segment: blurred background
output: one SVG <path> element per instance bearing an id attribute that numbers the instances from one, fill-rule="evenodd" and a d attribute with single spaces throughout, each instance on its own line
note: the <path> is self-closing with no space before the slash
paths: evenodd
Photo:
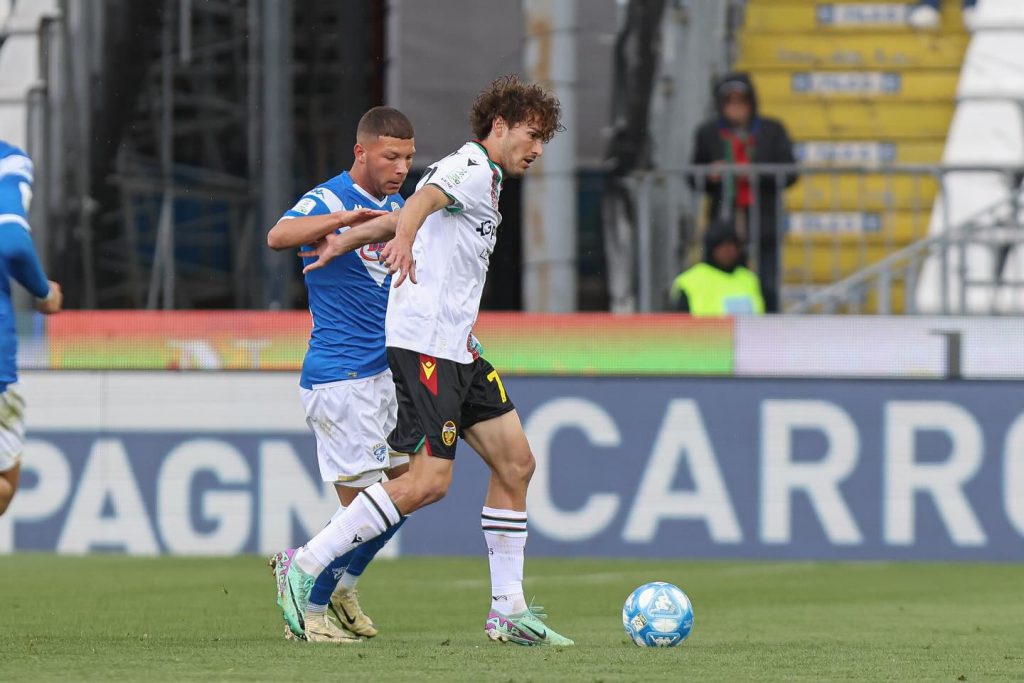
<path id="1" fill-rule="evenodd" d="M 551 86 L 564 103 L 567 127 L 532 180 L 508 182 L 502 201 L 504 223 L 483 308 L 490 310 L 637 312 L 673 309 L 672 284 L 677 275 L 701 259 L 702 236 L 708 219 L 732 218 L 737 206 L 707 207 L 706 195 L 720 185 L 763 188 L 746 199 L 745 257 L 770 295 L 769 311 L 1005 314 L 1024 309 L 1024 252 L 1019 247 L 1019 192 L 1024 151 L 1024 58 L 1015 46 L 1024 11 L 1012 0 L 988 0 L 964 10 L 959 0 L 945 1 L 931 22 L 913 15 L 914 3 L 849 4 L 767 0 L 405 1 L 230 0 L 88 1 L 4 0 L 0 4 L 0 137 L 26 149 L 38 167 L 31 224 L 37 245 L 53 278 L 65 283 L 68 307 L 86 309 L 291 309 L 304 307 L 304 290 L 293 254 L 272 254 L 264 247 L 266 230 L 305 190 L 349 167 L 355 122 L 371 105 L 388 104 L 404 110 L 417 125 L 417 159 L 410 180 L 469 136 L 465 113 L 476 92 L 497 75 L 516 72 Z M 749 73 L 757 117 L 779 121 L 788 133 L 789 148 L 762 149 L 759 140 L 719 183 L 721 152 L 695 157 L 700 124 L 722 116 L 718 81 L 734 70 Z M 533 293 L 529 285 L 541 271 L 553 273 L 555 286 Z"/>
<path id="2" fill-rule="evenodd" d="M 278 549 L 318 526 L 333 504 L 314 473 L 310 438 L 294 390 L 311 326 L 297 257 L 266 248 L 266 232 L 305 191 L 351 165 L 354 128 L 364 110 L 383 103 L 400 108 L 415 122 L 417 154 L 406 195 L 424 168 L 468 139 L 467 110 L 477 92 L 500 74 L 517 73 L 551 87 L 563 103 L 566 127 L 525 180 L 507 182 L 501 197 L 502 224 L 476 333 L 515 397 L 540 463 L 531 501 L 531 546 L 541 553 L 868 558 L 1024 559 L 1024 412 L 1019 383 L 1024 376 L 1024 252 L 1021 201 L 1024 153 L 1024 4 L 1018 0 L 823 2 L 815 0 L 0 0 L 0 138 L 28 150 L 36 165 L 31 235 L 51 277 L 62 283 L 69 311 L 46 319 L 27 312 L 19 322 L 29 430 L 23 490 L 0 526 L 0 548 L 230 554 Z M 445 522 L 408 535 L 401 552 L 475 553 L 479 532 Z M 473 520 L 480 486 L 455 484 L 453 496 L 421 517 Z M 483 467 L 468 457 L 461 476 L 483 480 Z"/>

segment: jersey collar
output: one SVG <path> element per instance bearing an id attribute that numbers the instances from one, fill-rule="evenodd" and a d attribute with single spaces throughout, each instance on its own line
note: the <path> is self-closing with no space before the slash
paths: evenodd
<path id="1" fill-rule="evenodd" d="M 469 144 L 476 145 L 487 160 L 488 163 L 491 168 L 498 176 L 499 183 L 503 182 L 504 175 L 504 171 L 501 166 L 492 160 L 491 159 L 486 149 L 479 140 L 472 140 Z"/>
<path id="2" fill-rule="evenodd" d="M 349 176 L 353 188 L 371 202 L 377 207 L 385 207 L 389 198 L 386 196 L 380 199 L 377 198 L 363 188 Z"/>

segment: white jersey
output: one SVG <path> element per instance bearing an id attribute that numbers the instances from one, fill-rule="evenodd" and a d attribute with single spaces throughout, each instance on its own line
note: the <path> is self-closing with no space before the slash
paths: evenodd
<path id="1" fill-rule="evenodd" d="M 480 143 L 470 142 L 428 168 L 418 186 L 434 185 L 452 199 L 449 207 L 428 216 L 418 233 L 413 246 L 417 283 L 408 280 L 390 291 L 385 328 L 387 345 L 461 363 L 472 363 L 473 357 L 466 345 L 477 316 L 491 253 L 494 247 L 501 218 L 498 202 L 503 176 L 501 168 L 490 160 Z"/>

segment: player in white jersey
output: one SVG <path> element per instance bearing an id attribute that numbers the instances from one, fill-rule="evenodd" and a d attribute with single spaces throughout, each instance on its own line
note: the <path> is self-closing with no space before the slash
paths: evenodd
<path id="1" fill-rule="evenodd" d="M 328 236 L 345 243 L 352 226 L 362 223 L 360 234 L 376 235 L 378 239 L 331 262 L 329 266 L 304 272 L 313 327 L 300 378 L 300 392 L 309 425 L 316 438 L 318 462 L 323 480 L 334 485 L 341 505 L 338 514 L 367 486 L 381 480 L 384 470 L 393 478 L 406 470 L 408 456 L 388 453 L 387 436 L 395 424 L 397 404 L 385 350 L 384 323 L 391 277 L 379 259 L 379 251 L 394 232 L 395 213 L 404 203 L 398 192 L 410 168 L 415 150 L 413 126 L 405 115 L 390 107 L 376 107 L 365 113 L 357 127 L 353 167 L 307 192 L 268 233 L 268 245 L 276 249 L 314 247 Z M 378 629 L 360 607 L 355 586 L 366 565 L 391 537 L 385 534 L 336 559 L 319 575 L 304 612 L 292 614 L 286 633 L 313 641 L 351 643 L 359 640 L 336 626 L 327 616 L 329 608 L 349 633 L 372 638 Z M 278 605 L 290 600 L 284 579 L 294 551 L 284 550 L 270 559 L 278 580 Z"/>
<path id="2" fill-rule="evenodd" d="M 501 218 L 497 205 L 504 176 L 521 176 L 543 152 L 543 144 L 561 129 L 559 103 L 542 88 L 508 76 L 492 83 L 476 100 L 469 116 L 476 139 L 428 168 L 416 191 L 400 213 L 395 237 L 380 253 L 395 278 L 386 318 L 387 350 L 399 404 L 397 423 L 388 440 L 393 451 L 411 453 L 410 471 L 401 478 L 367 487 L 341 515 L 296 553 L 287 582 L 295 595 L 307 594 L 313 578 L 337 555 L 386 532 L 404 516 L 443 497 L 451 481 L 457 438 L 461 435 L 482 457 L 492 471 L 481 519 L 491 569 L 492 603 L 484 629 L 490 640 L 523 644 L 573 645 L 545 624 L 540 610 L 526 604 L 522 586 L 525 542 L 527 534 L 526 493 L 536 463 L 517 414 L 494 368 L 466 345 L 478 311 L 485 278 Z M 342 250 L 329 245 L 318 254 L 324 263 Z"/>

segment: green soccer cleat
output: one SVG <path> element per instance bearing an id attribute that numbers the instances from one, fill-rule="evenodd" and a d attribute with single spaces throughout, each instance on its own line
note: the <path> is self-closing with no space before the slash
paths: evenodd
<path id="1" fill-rule="evenodd" d="M 574 645 L 574 641 L 559 634 L 545 624 L 543 620 L 547 618 L 542 606 L 535 606 L 531 603 L 527 610 L 511 615 L 503 615 L 493 610 L 489 613 L 485 626 L 485 632 L 489 639 L 496 642 L 510 642 L 526 646 L 536 645 L 569 646 Z"/>
<path id="2" fill-rule="evenodd" d="M 278 590 L 277 603 L 282 612 L 285 621 L 293 634 L 300 639 L 305 639 L 304 622 L 304 614 L 315 579 L 315 577 L 303 571 L 294 561 L 294 551 L 289 550 L 277 554 L 270 560 L 277 580 Z"/>

